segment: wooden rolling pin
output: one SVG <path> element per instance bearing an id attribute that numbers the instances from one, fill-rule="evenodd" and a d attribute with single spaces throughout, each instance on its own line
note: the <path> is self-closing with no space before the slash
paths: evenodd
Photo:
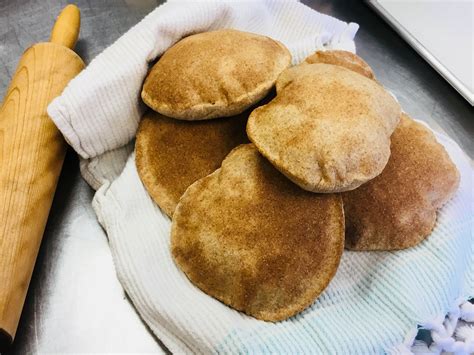
<path id="1" fill-rule="evenodd" d="M 60 14 L 52 30 L 50 42 L 36 44 L 25 51 L 19 63 L 0 110 L 0 353 L 14 340 L 14 338 L 50 209 L 66 151 L 66 144 L 62 136 L 47 114 L 46 109 L 51 100 L 61 94 L 68 82 L 84 68 L 84 63 L 73 50 L 78 37 L 80 25 L 80 11 L 75 5 L 68 5 Z"/>

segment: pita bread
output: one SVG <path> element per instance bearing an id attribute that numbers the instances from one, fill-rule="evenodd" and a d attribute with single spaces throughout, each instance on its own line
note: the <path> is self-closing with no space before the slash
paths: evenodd
<path id="1" fill-rule="evenodd" d="M 222 161 L 231 150 L 240 144 L 248 142 L 245 132 L 248 111 L 236 117 L 225 118 L 208 121 L 186 122 L 166 117 L 154 112 L 147 112 L 140 123 L 135 146 L 137 171 L 144 185 L 152 198 L 168 216 L 172 216 L 179 199 L 188 187 L 197 180 L 208 175 L 220 167 Z"/>
<path id="2" fill-rule="evenodd" d="M 285 70 L 277 81 L 277 97 L 268 104 L 260 107 L 251 113 L 247 126 L 247 134 L 260 152 L 278 169 L 290 179 L 304 189 L 315 192 L 340 192 L 354 189 L 381 173 L 387 162 L 390 154 L 390 136 L 399 121 L 401 109 L 396 100 L 378 83 L 343 67 L 325 64 L 304 64 Z"/>
<path id="3" fill-rule="evenodd" d="M 361 58 L 355 54 L 347 51 L 341 50 L 329 50 L 327 51 L 318 51 L 313 54 L 305 59 L 305 63 L 312 64 L 318 63 L 322 63 L 336 65 L 341 66 L 358 73 L 370 79 L 375 79 L 375 75 L 369 65 Z"/>
<path id="4" fill-rule="evenodd" d="M 186 120 L 200 120 L 232 116 L 239 114 L 262 99 L 274 85 L 279 74 L 291 64 L 291 54 L 281 43 L 267 37 L 250 33 L 227 29 L 217 31 L 201 33 L 184 38 L 168 50 L 153 67 L 145 81 L 142 93 L 143 100 L 151 109 L 170 117 Z"/>
<path id="5" fill-rule="evenodd" d="M 391 143 L 391 157 L 384 171 L 377 177 L 353 191 L 343 193 L 344 207 L 346 219 L 346 247 L 355 250 L 394 250 L 407 248 L 416 245 L 427 237 L 431 232 L 436 222 L 436 211 L 451 198 L 458 186 L 460 177 L 456 168 L 442 145 L 437 142 L 432 132 L 420 124 L 403 115 L 400 123 L 392 136 Z"/>
<path id="6" fill-rule="evenodd" d="M 174 214 L 171 232 L 171 249 L 176 263 L 194 284 L 209 295 L 236 309 L 262 320 L 277 321 L 285 319 L 301 311 L 313 302 L 326 287 L 336 272 L 343 249 L 344 239 L 344 218 L 340 196 L 331 194 L 318 195 L 301 189 L 288 180 L 260 155 L 252 144 L 238 146 L 224 160 L 220 169 L 190 186 L 181 199 Z"/>

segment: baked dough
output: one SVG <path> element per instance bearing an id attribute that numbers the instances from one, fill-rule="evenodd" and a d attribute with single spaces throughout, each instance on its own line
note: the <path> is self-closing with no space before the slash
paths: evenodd
<path id="1" fill-rule="evenodd" d="M 150 111 L 142 119 L 140 123 L 135 146 L 137 171 L 145 187 L 152 198 L 168 216 L 172 217 L 174 210 L 181 196 L 190 185 L 199 179 L 208 175 L 220 167 L 223 160 L 232 149 L 240 144 L 249 142 L 244 129 L 249 115 L 248 111 L 236 117 L 225 118 L 206 121 L 186 122 L 166 117 L 158 113 Z"/>
<path id="2" fill-rule="evenodd" d="M 336 272 L 344 246 L 344 219 L 341 198 L 335 194 L 314 194 L 301 189 L 286 178 L 258 153 L 252 143 L 235 148 L 223 162 L 221 168 L 190 186 L 181 199 L 174 214 L 171 231 L 171 249 L 176 263 L 194 284 L 209 295 L 236 309 L 262 320 L 277 321 L 285 319 L 301 311 L 311 304 L 326 287 Z"/>
<path id="3" fill-rule="evenodd" d="M 375 75 L 369 65 L 361 58 L 355 54 L 351 52 L 342 50 L 328 50 L 326 51 L 318 51 L 311 55 L 305 59 L 305 63 L 312 64 L 318 63 L 322 63 L 336 65 L 341 66 L 356 72 L 370 79 L 375 79 Z"/>
<path id="4" fill-rule="evenodd" d="M 404 114 L 400 123 L 392 136 L 391 143 L 392 152 L 388 163 L 382 174 L 355 190 L 341 194 L 343 198 L 346 222 L 346 248 L 356 250 L 394 250 L 407 248 L 418 244 L 430 234 L 436 222 L 436 211 L 452 197 L 458 186 L 460 177 L 459 172 L 442 145 L 437 142 L 432 132 L 421 124 L 414 121 Z"/>
<path id="5" fill-rule="evenodd" d="M 232 116 L 239 114 L 265 97 L 273 86 L 279 74 L 290 65 L 291 56 L 288 50 L 279 42 L 265 36 L 229 29 L 202 33 L 184 38 L 165 52 L 151 70 L 145 81 L 142 93 L 143 100 L 152 109 L 166 116 L 186 120 L 201 120 Z"/>
<path id="6" fill-rule="evenodd" d="M 338 192 L 351 190 L 372 179 L 381 173 L 387 162 L 390 155 L 390 136 L 399 122 L 401 109 L 397 101 L 378 83 L 341 66 L 319 64 L 304 64 L 285 70 L 276 83 L 277 95 L 269 104 L 259 107 L 251 113 L 247 126 L 247 134 L 260 152 L 278 169 L 290 179 L 304 189 L 315 192 Z"/>

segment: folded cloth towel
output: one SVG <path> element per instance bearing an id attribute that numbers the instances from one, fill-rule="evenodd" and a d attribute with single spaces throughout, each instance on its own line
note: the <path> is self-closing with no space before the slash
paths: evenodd
<path id="1" fill-rule="evenodd" d="M 405 251 L 368 253 L 345 252 L 337 274 L 327 289 L 310 308 L 286 321 L 271 323 L 256 320 L 226 306 L 197 289 L 174 264 L 169 251 L 170 221 L 150 199 L 137 174 L 133 151 L 133 139 L 141 116 L 145 109 L 140 99 L 141 86 L 151 62 L 182 37 L 197 32 L 223 28 L 234 28 L 267 35 L 284 43 L 290 49 L 295 64 L 315 50 L 333 48 L 355 51 L 353 39 L 358 27 L 318 13 L 295 1 L 170 1 L 154 11 L 96 58 L 66 89 L 50 106 L 48 112 L 68 141 L 81 157 L 81 171 L 83 176 L 96 191 L 93 203 L 99 221 L 107 232 L 119 279 L 141 317 L 172 352 L 236 352 L 317 353 L 382 352 L 402 343 L 407 334 L 412 334 L 416 326 L 446 313 L 455 300 L 465 299 L 474 293 L 472 183 L 473 172 L 464 154 L 456 144 L 447 137 L 437 135 L 461 171 L 461 184 L 457 195 L 441 210 L 437 226 L 430 238 L 418 246 Z"/>

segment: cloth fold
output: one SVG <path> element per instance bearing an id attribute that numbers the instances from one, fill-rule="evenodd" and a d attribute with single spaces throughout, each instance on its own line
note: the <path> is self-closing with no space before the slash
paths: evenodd
<path id="1" fill-rule="evenodd" d="M 141 116 L 146 109 L 140 98 L 141 88 L 150 64 L 168 48 L 186 35 L 228 27 L 267 35 L 284 43 L 291 51 L 294 63 L 299 62 L 316 49 L 327 48 L 336 48 L 355 51 L 353 39 L 359 25 L 352 23 L 348 24 L 323 14 L 317 13 L 304 5 L 294 1 L 268 1 L 171 1 L 161 6 L 147 16 L 91 62 L 86 70 L 68 85 L 63 94 L 50 104 L 48 112 L 69 143 L 82 158 L 88 159 L 125 145 L 134 137 Z"/>
<path id="2" fill-rule="evenodd" d="M 169 249 L 170 221 L 151 200 L 137 175 L 133 150 L 133 141 L 140 118 L 145 109 L 140 99 L 141 86 L 150 64 L 175 42 L 188 34 L 222 28 L 234 28 L 267 35 L 284 43 L 291 51 L 294 63 L 298 63 L 314 50 L 331 48 L 355 51 L 353 39 L 358 27 L 316 12 L 295 1 L 171 1 L 152 12 L 90 63 L 88 67 L 70 83 L 62 95 L 51 103 L 48 112 L 68 141 L 81 157 L 81 174 L 96 191 L 93 204 L 99 221 L 107 233 L 119 279 L 141 317 L 172 352 L 317 353 L 383 352 L 401 343 L 417 326 L 446 313 L 454 300 L 465 299 L 474 294 L 473 190 L 473 171 L 465 155 L 455 143 L 445 136 L 437 135 L 438 140 L 444 145 L 461 172 L 461 182 L 458 194 L 440 211 L 437 226 L 430 238 L 416 247 L 401 252 L 345 252 L 339 270 L 330 285 L 312 306 L 289 320 L 277 323 L 262 322 L 231 309 L 197 289 L 174 264 Z"/>

